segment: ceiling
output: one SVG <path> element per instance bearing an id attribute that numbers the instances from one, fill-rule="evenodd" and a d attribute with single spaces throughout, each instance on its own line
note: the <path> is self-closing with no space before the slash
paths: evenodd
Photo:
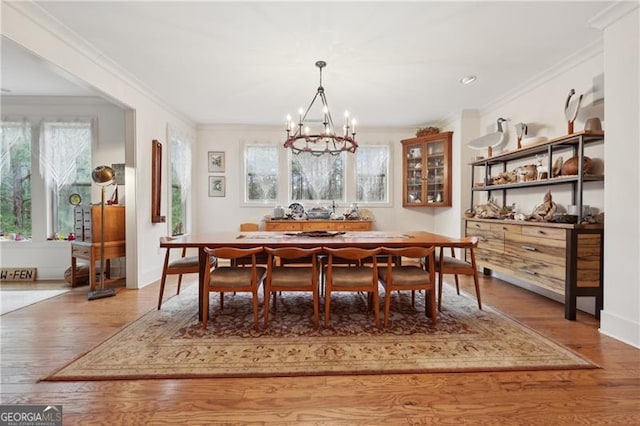
<path id="1" fill-rule="evenodd" d="M 361 125 L 412 126 L 435 122 L 464 109 L 482 108 L 506 93 L 514 91 L 580 51 L 602 41 L 602 32 L 589 26 L 588 21 L 613 2 L 576 1 L 484 2 L 267 2 L 62 2 L 42 1 L 38 6 L 83 38 L 178 111 L 196 123 L 284 124 L 286 115 L 308 105 L 318 86 L 317 59 L 329 63 L 323 72 L 323 84 L 335 122 L 347 108 Z M 2 52 L 2 89 L 10 89 L 12 95 L 88 95 L 87 90 L 68 82 L 68 77 L 3 39 Z M 467 86 L 458 82 L 465 75 L 477 75 L 477 81 Z"/>

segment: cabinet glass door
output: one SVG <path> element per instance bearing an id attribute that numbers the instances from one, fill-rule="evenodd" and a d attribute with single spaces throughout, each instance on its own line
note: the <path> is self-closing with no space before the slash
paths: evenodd
<path id="1" fill-rule="evenodd" d="M 446 185 L 445 178 L 445 149 L 443 141 L 436 141 L 427 144 L 427 159 L 426 163 L 427 167 L 426 179 L 426 199 L 427 203 L 441 203 L 444 201 Z"/>
<path id="2" fill-rule="evenodd" d="M 406 146 L 406 157 L 405 178 L 406 186 L 405 191 L 406 197 L 405 204 L 422 204 L 425 202 L 424 197 L 425 192 L 424 189 L 423 168 L 423 144 L 416 144 Z"/>

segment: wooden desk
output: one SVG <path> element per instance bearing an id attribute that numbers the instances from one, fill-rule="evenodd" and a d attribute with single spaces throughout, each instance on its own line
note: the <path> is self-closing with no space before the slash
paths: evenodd
<path id="1" fill-rule="evenodd" d="M 76 287 L 76 274 L 77 258 L 84 259 L 89 261 L 89 267 L 90 289 L 92 291 L 96 289 L 97 285 L 95 262 L 100 260 L 101 243 L 93 243 L 76 241 L 71 243 L 71 249 L 72 253 L 71 260 L 71 271 L 72 269 L 71 281 L 72 287 Z M 105 269 L 105 284 L 107 280 L 111 283 L 125 279 L 121 277 L 111 279 L 110 274 L 110 259 L 117 258 L 125 256 L 125 241 L 112 241 L 104 243 Z"/>
<path id="2" fill-rule="evenodd" d="M 315 231 L 319 230 L 330 231 L 371 231 L 373 227 L 373 221 L 369 220 L 312 220 L 264 220 L 264 231 L 278 231 L 283 232 L 294 231 Z"/>
<path id="3" fill-rule="evenodd" d="M 199 318 L 202 319 L 202 313 L 200 309 L 202 298 L 204 294 L 204 279 L 206 264 L 206 256 L 203 247 L 233 247 L 240 248 L 263 247 L 296 247 L 309 248 L 322 246 L 332 248 L 349 247 L 372 248 L 383 246 L 390 247 L 430 246 L 443 247 L 465 248 L 473 244 L 473 238 L 451 238 L 436 234 L 424 232 L 409 232 L 393 231 L 389 232 L 371 231 L 364 232 L 348 232 L 342 235 L 331 237 L 308 237 L 277 232 L 222 232 L 185 235 L 177 238 L 161 238 L 160 246 L 164 248 L 198 248 L 200 264 L 199 279 Z"/>

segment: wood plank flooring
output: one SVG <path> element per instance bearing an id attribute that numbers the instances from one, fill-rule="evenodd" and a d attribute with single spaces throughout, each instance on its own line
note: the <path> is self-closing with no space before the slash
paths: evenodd
<path id="1" fill-rule="evenodd" d="M 157 380 L 81 382 L 37 382 L 43 377 L 94 347 L 124 326 L 155 307 L 157 301 L 158 283 L 139 290 L 119 289 L 116 297 L 87 302 L 87 287 L 76 288 L 67 293 L 0 317 L 0 404 L 63 404 L 64 425 L 89 424 L 130 425 L 151 424 L 184 424 L 353 425 L 398 424 L 567 425 L 585 424 L 640 425 L 640 350 L 598 333 L 598 320 L 579 312 L 575 322 L 564 320 L 563 305 L 495 279 L 483 277 L 481 284 L 483 301 L 554 340 L 569 347 L 600 365 L 602 369 L 475 373 L 234 379 Z M 474 295 L 470 281 L 462 277 L 463 290 Z M 175 292 L 175 279 L 165 289 L 165 298 Z M 185 285 L 194 285 L 196 277 L 192 276 Z"/>

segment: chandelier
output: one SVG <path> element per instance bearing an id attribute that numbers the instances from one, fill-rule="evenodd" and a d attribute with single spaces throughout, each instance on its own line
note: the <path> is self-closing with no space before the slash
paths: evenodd
<path id="1" fill-rule="evenodd" d="M 355 130 L 356 120 L 349 117 L 348 111 L 345 112 L 345 123 L 342 130 L 342 135 L 336 134 L 331 114 L 330 114 L 322 82 L 322 70 L 326 65 L 326 61 L 318 61 L 314 64 L 320 69 L 320 84 L 316 93 L 305 112 L 301 107 L 298 112 L 299 116 L 298 122 L 294 123 L 290 115 L 287 116 L 286 125 L 287 138 L 284 144 L 284 148 L 290 148 L 295 155 L 304 152 L 317 156 L 325 154 L 338 155 L 343 152 L 354 153 L 358 146 L 355 137 Z M 319 97 L 322 104 L 322 119 L 321 126 L 317 125 L 313 130 L 305 121 L 314 103 Z"/>

